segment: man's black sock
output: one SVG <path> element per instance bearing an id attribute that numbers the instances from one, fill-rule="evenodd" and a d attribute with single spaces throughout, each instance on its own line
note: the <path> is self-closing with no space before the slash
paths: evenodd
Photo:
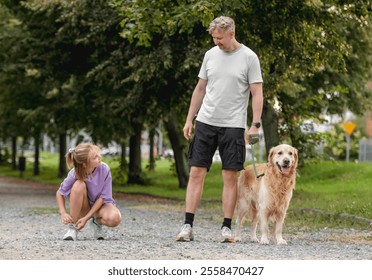
<path id="1" fill-rule="evenodd" d="M 230 230 L 231 228 L 232 219 L 226 218 L 225 217 L 221 228 L 223 228 L 225 226 L 229 228 Z"/>
<path id="2" fill-rule="evenodd" d="M 185 224 L 190 224 L 191 226 L 192 227 L 193 227 L 193 223 L 195 214 L 194 213 L 186 212 L 185 215 Z"/>

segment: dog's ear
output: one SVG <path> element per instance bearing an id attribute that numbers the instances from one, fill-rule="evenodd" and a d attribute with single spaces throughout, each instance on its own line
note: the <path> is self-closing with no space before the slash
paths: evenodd
<path id="1" fill-rule="evenodd" d="M 269 166 L 273 166 L 274 164 L 273 159 L 274 155 L 275 147 L 272 147 L 270 150 L 268 158 L 268 164 Z"/>

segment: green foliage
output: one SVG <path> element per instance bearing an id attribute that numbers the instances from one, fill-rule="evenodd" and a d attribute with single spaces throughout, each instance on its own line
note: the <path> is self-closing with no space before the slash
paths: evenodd
<path id="1" fill-rule="evenodd" d="M 324 155 L 323 155 L 325 159 L 340 160 L 345 160 L 346 158 L 347 143 L 346 138 L 346 133 L 342 125 L 337 125 L 327 133 L 327 140 L 323 144 L 324 149 L 323 150 Z M 361 132 L 357 127 L 354 131 L 350 137 L 350 160 L 358 160 L 359 150 L 359 142 L 362 138 L 361 136 Z"/>
<path id="2" fill-rule="evenodd" d="M 299 0 L 277 1 L 247 0 L 217 1 L 196 0 L 158 1 L 132 0 L 30 1 L 2 0 L 0 6 L 0 134 L 3 139 L 20 135 L 26 138 L 39 133 L 47 133 L 54 138 L 61 133 L 75 134 L 77 130 L 86 129 L 96 142 L 107 144 L 112 140 L 123 144 L 132 132 L 131 123 L 138 122 L 154 127 L 174 114 L 180 122 L 184 119 L 204 52 L 213 45 L 210 36 L 206 30 L 211 20 L 218 15 L 227 15 L 235 18 L 237 39 L 251 48 L 259 55 L 265 83 L 265 99 L 272 104 L 278 103 L 280 119 L 287 128 L 284 136 L 303 152 L 304 158 L 310 156 L 308 148 L 322 140 L 311 134 L 312 140 L 300 133 L 293 117 L 302 120 L 319 118 L 320 113 L 343 113 L 346 107 L 358 115 L 371 108 L 372 92 L 365 88 L 366 81 L 371 80 L 371 2 L 362 0 L 348 1 L 335 0 L 327 1 Z"/>
<path id="3" fill-rule="evenodd" d="M 213 18 L 213 10 L 218 10 L 219 4 L 208 1 L 173 1 L 169 0 L 155 1 L 150 2 L 145 0 L 134 1 L 120 0 L 110 1 L 120 12 L 122 19 L 121 23 L 122 29 L 121 36 L 127 39 L 131 42 L 135 42 L 137 46 L 151 47 L 156 36 L 163 36 L 168 39 L 178 33 L 180 34 L 184 33 L 191 34 L 195 27 L 201 23 L 207 27 Z"/>
<path id="4" fill-rule="evenodd" d="M 6 147 L 5 149 L 1 149 L 0 152 L 0 165 L 8 165 L 10 158 L 10 154 L 8 149 Z"/>
<path id="5" fill-rule="evenodd" d="M 113 183 L 114 181 L 116 186 L 125 186 L 127 182 L 128 178 L 128 170 L 121 168 L 120 163 L 119 161 L 115 159 L 109 160 L 102 159 L 109 164 L 111 169 Z"/>
<path id="6" fill-rule="evenodd" d="M 264 92 L 266 101 L 279 107 L 279 115 L 283 124 L 293 131 L 288 135 L 295 146 L 305 151 L 306 138 L 313 135 L 300 135 L 293 124 L 293 118 L 320 120 L 320 114 L 342 114 L 347 108 L 358 114 L 362 114 L 366 109 L 371 108 L 372 92 L 364 87 L 371 78 L 371 43 L 371 27 L 369 15 L 372 7 L 364 1 L 344 2 L 340 1 L 247 1 L 251 4 L 237 13 L 238 38 L 250 38 L 249 46 L 259 54 L 264 78 L 265 88 Z"/>

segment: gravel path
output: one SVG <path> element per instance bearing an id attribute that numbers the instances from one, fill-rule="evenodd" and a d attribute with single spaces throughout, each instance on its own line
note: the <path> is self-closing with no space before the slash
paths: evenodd
<path id="1" fill-rule="evenodd" d="M 56 186 L 47 186 L 15 179 L 0 177 L 0 259 L 5 260 L 162 260 L 243 260 L 247 259 L 266 260 L 372 260 L 372 249 L 371 230 L 359 231 L 351 229 L 340 230 L 332 229 L 326 229 L 316 232 L 303 232 L 288 228 L 283 234 L 289 245 L 284 246 L 255 244 L 248 241 L 247 230 L 243 233 L 243 242 L 231 244 L 220 243 L 220 213 L 213 213 L 203 207 L 199 210 L 195 224 L 195 242 L 176 242 L 175 237 L 183 221 L 184 203 L 151 199 L 145 199 L 141 197 L 115 197 L 123 216 L 123 222 L 115 229 L 105 228 L 107 238 L 102 241 L 93 240 L 93 233 L 89 227 L 82 230 L 75 242 L 61 240 L 67 228 L 60 222 L 55 197 Z"/>

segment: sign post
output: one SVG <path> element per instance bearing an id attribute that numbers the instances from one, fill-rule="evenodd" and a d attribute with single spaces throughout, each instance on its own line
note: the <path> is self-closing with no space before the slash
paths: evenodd
<path id="1" fill-rule="evenodd" d="M 346 122 L 343 124 L 346 134 L 346 140 L 347 144 L 346 149 L 346 161 L 349 162 L 350 152 L 350 137 L 356 127 L 356 124 L 352 122 Z"/>

